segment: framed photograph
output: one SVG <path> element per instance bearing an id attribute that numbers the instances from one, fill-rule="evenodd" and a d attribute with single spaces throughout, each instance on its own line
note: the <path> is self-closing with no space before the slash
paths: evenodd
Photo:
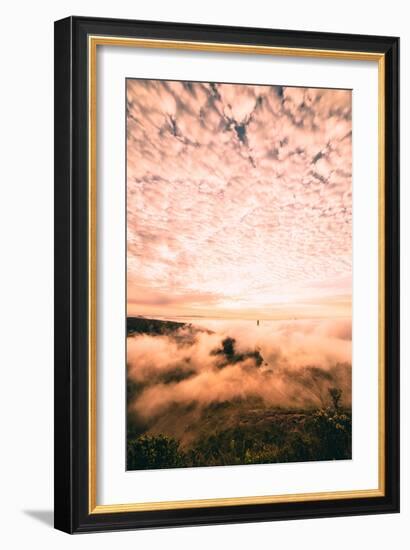
<path id="1" fill-rule="evenodd" d="M 67 533 L 399 512 L 399 135 L 398 112 L 399 38 L 155 22 L 71 17 L 55 23 L 55 527 Z"/>

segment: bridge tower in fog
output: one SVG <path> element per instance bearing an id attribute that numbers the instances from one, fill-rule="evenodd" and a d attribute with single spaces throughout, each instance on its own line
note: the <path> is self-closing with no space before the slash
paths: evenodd
<path id="1" fill-rule="evenodd" d="M 257 320 L 257 326 L 259 326 L 259 320 Z"/>

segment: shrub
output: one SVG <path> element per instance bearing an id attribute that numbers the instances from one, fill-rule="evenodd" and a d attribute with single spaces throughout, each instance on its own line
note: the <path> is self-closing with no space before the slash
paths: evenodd
<path id="1" fill-rule="evenodd" d="M 342 395 L 342 390 L 338 388 L 333 387 L 328 389 L 331 400 L 332 405 L 335 410 L 339 410 L 340 406 L 340 402 Z"/>
<path id="2" fill-rule="evenodd" d="M 181 467 L 185 466 L 185 455 L 180 451 L 178 442 L 172 438 L 162 435 L 155 436 L 143 435 L 127 442 L 127 468 L 131 470 L 140 469 L 171 468 Z"/>
<path id="3" fill-rule="evenodd" d="M 312 421 L 312 429 L 318 440 L 319 445 L 318 454 L 322 460 L 341 459 L 346 459 L 351 458 L 351 415 L 341 412 L 337 409 L 321 409 L 313 414 Z"/>

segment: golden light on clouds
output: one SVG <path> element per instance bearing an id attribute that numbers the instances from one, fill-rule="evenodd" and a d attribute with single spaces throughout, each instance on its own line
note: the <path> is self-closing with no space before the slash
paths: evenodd
<path id="1" fill-rule="evenodd" d="M 145 316 L 268 319 L 351 317 L 352 235 L 351 148 L 351 91 L 248 85 L 195 83 L 128 79 L 127 84 L 127 282 L 128 314 Z"/>

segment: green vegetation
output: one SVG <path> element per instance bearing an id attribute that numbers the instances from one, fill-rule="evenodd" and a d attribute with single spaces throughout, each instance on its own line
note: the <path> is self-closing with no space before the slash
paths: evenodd
<path id="1" fill-rule="evenodd" d="M 171 438 L 162 435 L 154 437 L 144 435 L 128 442 L 127 449 L 127 469 L 148 469 L 184 467 L 186 465 L 183 453 L 180 452 L 178 442 Z"/>
<path id="2" fill-rule="evenodd" d="M 314 411 L 271 411 L 263 421 L 244 423 L 223 429 L 209 429 L 209 424 L 202 430 L 191 444 L 184 447 L 175 439 L 162 434 L 133 436 L 129 432 L 127 464 L 129 469 L 144 469 L 253 464 L 346 459 L 351 459 L 351 412 L 340 408 L 341 391 L 336 388 L 330 388 L 329 393 L 332 403 L 329 407 Z M 212 412 L 222 414 L 223 406 L 214 407 Z"/>

